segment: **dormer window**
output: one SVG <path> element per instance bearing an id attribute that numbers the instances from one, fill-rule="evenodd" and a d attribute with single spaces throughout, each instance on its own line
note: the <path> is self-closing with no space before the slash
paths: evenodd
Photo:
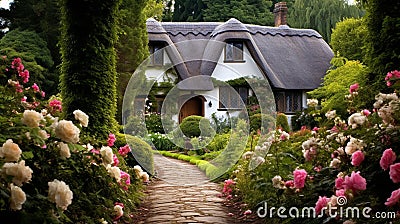
<path id="1" fill-rule="evenodd" d="M 243 57 L 243 42 L 241 41 L 228 41 L 225 46 L 225 62 L 244 62 Z"/>
<path id="2" fill-rule="evenodd" d="M 162 66 L 163 64 L 163 56 L 164 58 L 162 47 L 163 49 L 164 45 L 163 43 L 155 42 L 149 44 L 150 58 L 150 65 L 157 66 Z"/>

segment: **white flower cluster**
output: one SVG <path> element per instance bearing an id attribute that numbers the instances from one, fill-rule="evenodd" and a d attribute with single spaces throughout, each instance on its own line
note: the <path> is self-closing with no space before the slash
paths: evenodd
<path id="1" fill-rule="evenodd" d="M 79 110 L 75 110 L 73 113 L 76 120 L 78 120 L 83 127 L 87 127 L 88 125 L 89 116 L 84 113 L 83 111 Z"/>
<path id="2" fill-rule="evenodd" d="M 25 193 L 20 187 L 16 186 L 14 186 L 11 182 L 10 186 L 11 194 L 11 199 L 10 208 L 13 210 L 20 210 L 22 209 L 22 205 L 25 203 L 26 199 L 26 195 Z"/>
<path id="3" fill-rule="evenodd" d="M 69 145 L 62 142 L 60 142 L 59 141 L 58 146 L 60 149 L 60 154 L 61 158 L 66 159 L 66 158 L 70 158 L 71 155 L 70 150 L 68 146 Z"/>
<path id="4" fill-rule="evenodd" d="M 307 99 L 307 106 L 312 107 L 317 107 L 319 102 L 318 101 L 317 99 Z"/>
<path id="5" fill-rule="evenodd" d="M 351 115 L 348 119 L 348 125 L 353 129 L 358 128 L 356 127 L 361 126 L 367 121 L 367 117 L 364 115 L 360 113 L 355 113 Z"/>
<path id="6" fill-rule="evenodd" d="M 378 116 L 382 118 L 384 124 L 389 125 L 394 124 L 394 120 L 393 115 L 395 111 L 399 111 L 400 109 L 400 102 L 398 97 L 396 93 L 388 94 L 384 94 L 380 93 L 375 97 L 376 101 L 374 104 L 374 108 L 378 109 Z"/>
<path id="7" fill-rule="evenodd" d="M 62 120 L 61 121 L 60 120 L 55 128 L 55 132 L 56 136 L 65 142 L 70 143 L 76 143 L 79 141 L 79 137 L 80 131 L 72 122 L 73 121 Z"/>
<path id="8" fill-rule="evenodd" d="M 330 111 L 329 111 L 324 115 L 328 118 L 326 119 L 333 120 L 336 116 L 336 110 L 332 110 Z"/>
<path id="9" fill-rule="evenodd" d="M 354 138 L 350 136 L 350 140 L 347 144 L 345 148 L 345 151 L 347 155 L 351 155 L 358 150 L 362 150 L 366 145 L 365 144 L 362 140 Z"/>
<path id="10" fill-rule="evenodd" d="M 111 148 L 108 146 L 102 146 L 102 148 L 100 150 L 100 154 L 102 157 L 104 165 L 106 165 L 106 166 L 113 163 L 113 158 L 114 154 L 113 153 L 112 148 Z"/>
<path id="11" fill-rule="evenodd" d="M 29 166 L 25 166 L 25 162 L 26 161 L 22 160 L 18 163 L 5 163 L 2 168 L 1 170 L 2 174 L 7 176 L 11 176 L 13 177 L 12 182 L 16 185 L 21 187 L 23 183 L 27 183 L 31 180 L 33 171 L 32 170 Z"/>
<path id="12" fill-rule="evenodd" d="M 117 182 L 120 182 L 121 178 L 121 172 L 120 168 L 116 166 L 111 166 L 109 163 L 106 168 L 108 172 L 109 172 L 111 177 L 115 178 Z"/>
<path id="13" fill-rule="evenodd" d="M 18 145 L 14 143 L 13 142 L 11 139 L 9 139 L 2 145 L 4 146 L 0 147 L 0 157 L 5 159 L 6 162 L 16 162 L 20 159 L 22 152 Z"/>
<path id="14" fill-rule="evenodd" d="M 273 187 L 279 189 L 283 189 L 287 188 L 285 186 L 285 182 L 283 181 L 281 176 L 278 175 L 272 178 Z"/>
<path id="15" fill-rule="evenodd" d="M 317 154 L 318 144 L 318 139 L 317 139 L 313 137 L 309 139 L 302 143 L 302 151 L 303 155 L 306 160 L 307 161 L 311 160 Z"/>
<path id="16" fill-rule="evenodd" d="M 148 182 L 149 180 L 149 175 L 145 172 L 144 172 L 140 166 L 136 165 L 135 167 L 134 165 L 134 169 L 135 173 L 138 178 L 142 179 L 143 182 Z"/>
<path id="17" fill-rule="evenodd" d="M 40 122 L 43 120 L 43 115 L 40 113 L 33 110 L 25 110 L 23 114 L 22 120 L 21 120 L 23 124 L 27 125 L 28 127 L 35 128 L 39 127 Z"/>
<path id="18" fill-rule="evenodd" d="M 48 182 L 49 190 L 48 196 L 50 201 L 57 204 L 56 205 L 56 206 L 64 210 L 66 210 L 68 206 L 72 203 L 73 195 L 73 193 L 65 182 L 56 179 L 51 182 Z"/>

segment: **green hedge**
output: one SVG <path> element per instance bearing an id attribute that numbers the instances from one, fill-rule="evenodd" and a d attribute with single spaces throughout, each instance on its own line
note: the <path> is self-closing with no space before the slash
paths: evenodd
<path id="1" fill-rule="evenodd" d="M 134 165 L 138 165 L 138 164 L 150 174 L 154 174 L 154 163 L 152 151 L 150 145 L 148 144 L 144 141 L 137 137 L 129 135 L 122 134 L 118 133 L 120 134 L 116 134 L 116 142 L 114 143 L 116 147 L 120 147 L 125 145 L 128 143 L 130 147 L 132 150 L 133 156 L 131 153 L 126 159 L 126 160 L 129 166 L 133 167 Z"/>
<path id="2" fill-rule="evenodd" d="M 180 128 L 183 134 L 188 137 L 199 137 L 202 133 L 203 135 L 204 136 L 211 136 L 216 132 L 212 128 L 208 119 L 202 117 L 200 116 L 192 115 L 183 119 L 182 123 L 180 124 Z M 203 130 L 203 132 L 200 131 Z"/>
<path id="3" fill-rule="evenodd" d="M 60 43 L 62 59 L 61 74 L 61 93 L 63 100 L 64 117 L 69 120 L 73 119 L 73 111 L 79 109 L 89 115 L 90 122 L 88 128 L 84 130 L 87 134 L 100 140 L 107 139 L 109 132 L 116 132 L 117 123 L 115 119 L 116 109 L 116 53 L 114 47 L 117 38 L 116 31 L 116 20 L 120 0 L 99 1 L 93 0 L 82 1 L 60 0 L 61 14 L 61 34 Z"/>

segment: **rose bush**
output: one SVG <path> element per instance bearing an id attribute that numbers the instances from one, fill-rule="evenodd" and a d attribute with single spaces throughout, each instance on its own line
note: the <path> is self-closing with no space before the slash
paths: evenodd
<path id="1" fill-rule="evenodd" d="M 400 208 L 400 162 L 398 158 L 400 141 L 399 135 L 400 127 L 400 102 L 398 93 L 400 85 L 399 71 L 393 71 L 388 73 L 386 78 L 387 86 L 394 89 L 393 94 L 381 93 L 376 96 L 376 102 L 369 108 L 358 108 L 350 103 L 349 113 L 345 120 L 333 110 L 327 112 L 324 119 L 318 119 L 317 127 L 304 127 L 299 131 L 292 133 L 286 138 L 281 138 L 277 131 L 271 133 L 267 136 L 260 136 L 261 141 L 258 146 L 247 151 L 243 156 L 229 178 L 235 181 L 235 191 L 238 195 L 232 200 L 240 200 L 246 203 L 249 209 L 256 211 L 263 202 L 267 202 L 269 206 L 291 208 L 314 207 L 316 214 L 322 213 L 314 219 L 287 218 L 285 222 L 308 223 L 343 223 L 350 220 L 359 223 L 379 223 L 399 220 L 397 213 Z M 367 206 L 372 209 L 369 215 L 374 216 L 376 212 L 392 212 L 392 217 L 388 219 L 369 219 L 361 214 L 356 217 L 346 217 L 338 214 L 330 216 L 326 211 L 334 207 L 340 208 L 357 207 L 361 210 Z M 349 87 L 347 100 L 352 101 L 359 96 L 357 90 L 362 87 L 356 83 Z M 281 221 L 276 213 L 268 214 L 267 223 L 275 223 Z M 261 155 L 264 160 L 258 167 L 250 166 L 252 159 Z M 322 114 L 317 107 L 317 101 L 313 100 L 313 109 L 307 110 L 315 114 Z M 346 204 L 338 204 L 338 197 L 346 197 Z M 264 147 L 265 154 L 258 153 L 260 147 Z"/>
<path id="2" fill-rule="evenodd" d="M 14 59 L 9 63 L 7 57 L 3 57 L 0 73 L 0 126 L 2 130 L 0 137 L 0 223 L 93 223 L 106 221 L 110 223 L 114 221 L 131 222 L 131 213 L 139 201 L 141 193 L 142 179 L 148 182 L 148 174 L 144 172 L 137 175 L 134 168 L 127 165 L 124 159 L 131 150 L 128 145 L 119 151 L 117 147 L 112 147 L 116 137 L 106 140 L 93 140 L 84 143 L 80 137 L 81 129 L 86 127 L 90 119 L 83 111 L 78 110 L 74 112 L 76 121 L 60 120 L 57 116 L 62 111 L 62 103 L 59 99 L 52 97 L 47 103 L 44 99 L 45 94 L 37 84 L 29 85 L 29 72 L 25 69 L 20 59 Z M 115 203 L 122 203 L 124 211 L 115 212 Z"/>

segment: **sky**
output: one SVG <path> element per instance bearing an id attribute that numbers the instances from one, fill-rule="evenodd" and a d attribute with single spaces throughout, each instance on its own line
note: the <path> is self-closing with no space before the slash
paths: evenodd
<path id="1" fill-rule="evenodd" d="M 9 3 L 13 0 L 0 0 L 0 7 L 3 8 L 9 8 Z"/>

